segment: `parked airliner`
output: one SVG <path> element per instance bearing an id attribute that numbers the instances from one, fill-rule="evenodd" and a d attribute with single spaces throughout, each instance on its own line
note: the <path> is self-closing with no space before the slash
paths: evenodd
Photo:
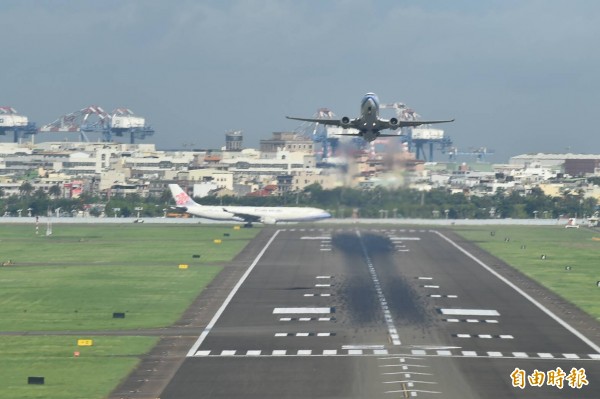
<path id="1" fill-rule="evenodd" d="M 215 220 L 228 220 L 245 222 L 247 226 L 251 226 L 253 222 L 259 222 L 265 224 L 274 224 L 278 222 L 292 222 L 313 221 L 332 217 L 329 213 L 321 209 L 304 207 L 265 207 L 243 206 L 204 206 L 197 203 L 177 184 L 169 184 L 169 188 L 176 203 L 176 208 L 184 211 L 190 214 L 203 218 Z"/>
<path id="2" fill-rule="evenodd" d="M 398 120 L 397 118 L 383 119 L 379 117 L 379 111 L 380 103 L 376 93 L 369 92 L 363 97 L 361 103 L 361 115 L 357 118 L 351 119 L 347 117 L 343 117 L 340 119 L 321 119 L 292 117 L 286 116 L 286 118 L 296 120 L 319 123 L 325 125 L 339 126 L 345 129 L 356 129 L 358 133 L 339 133 L 336 135 L 353 136 L 358 136 L 369 142 L 373 141 L 379 137 L 398 137 L 398 134 L 381 134 L 380 130 L 390 129 L 394 130 L 404 127 L 414 127 L 425 124 L 432 124 L 452 122 L 455 119 L 447 120 L 425 121 L 412 121 Z"/>

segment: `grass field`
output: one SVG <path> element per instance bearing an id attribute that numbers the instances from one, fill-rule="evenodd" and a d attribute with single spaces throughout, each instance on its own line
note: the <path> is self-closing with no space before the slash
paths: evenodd
<path id="1" fill-rule="evenodd" d="M 157 341 L 158 337 L 96 337 L 94 346 L 81 349 L 81 357 L 73 358 L 77 338 L 94 338 L 79 336 L 76 331 L 97 331 L 163 327 L 171 325 L 221 269 L 221 264 L 230 260 L 255 236 L 259 229 L 235 230 L 230 226 L 166 225 L 53 225 L 53 235 L 45 236 L 45 227 L 36 235 L 34 226 L 20 225 L 0 225 L 0 262 L 11 261 L 11 265 L 0 267 L 0 331 L 17 333 L 30 331 L 71 332 L 72 336 L 0 336 L 0 398 L 101 398 L 107 395 L 138 362 L 141 355 L 148 352 Z M 46 376 L 45 386 L 27 385 L 27 376 Z M 113 312 L 125 312 L 125 319 L 113 319 Z M 188 269 L 180 269 L 179 264 L 189 264 Z"/>
<path id="2" fill-rule="evenodd" d="M 20 398 L 61 399 L 74 398 L 81 399 L 106 397 L 110 392 L 137 364 L 140 356 L 149 351 L 158 340 L 154 337 L 85 337 L 85 339 L 93 339 L 94 347 L 77 347 L 76 337 L 0 337 L 0 351 L 1 355 L 0 368 L 0 398 Z M 36 377 L 42 376 L 46 379 L 44 385 L 27 385 L 27 379 L 31 376 Z M 74 351 L 80 351 L 80 357 L 74 357 Z"/>
<path id="3" fill-rule="evenodd" d="M 600 287 L 596 286 L 600 278 L 600 232 L 583 228 L 577 229 L 567 229 L 558 226 L 538 227 L 512 226 L 455 226 L 453 230 L 532 278 L 574 304 L 600 321 Z M 543 254 L 547 259 L 541 259 Z"/>

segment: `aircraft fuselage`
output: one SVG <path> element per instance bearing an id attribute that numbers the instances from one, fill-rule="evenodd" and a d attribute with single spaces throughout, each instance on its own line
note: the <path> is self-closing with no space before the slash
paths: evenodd
<path id="1" fill-rule="evenodd" d="M 361 115 L 360 128 L 359 130 L 362 137 L 369 142 L 375 140 L 379 135 L 379 107 L 380 105 L 378 97 L 373 93 L 367 93 L 361 101 Z"/>

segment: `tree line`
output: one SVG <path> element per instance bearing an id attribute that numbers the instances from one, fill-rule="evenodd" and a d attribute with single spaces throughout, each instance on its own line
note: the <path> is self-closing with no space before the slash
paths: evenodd
<path id="1" fill-rule="evenodd" d="M 312 206 L 328 210 L 334 217 L 345 218 L 356 216 L 368 218 L 447 218 L 451 219 L 534 218 L 580 217 L 589 216 L 598 211 L 598 201 L 594 198 L 585 198 L 583 190 L 567 191 L 556 197 L 545 195 L 540 188 L 532 188 L 526 195 L 515 192 L 509 193 L 501 191 L 489 196 L 473 196 L 463 193 L 452 193 L 443 187 L 429 191 L 419 191 L 407 188 L 389 189 L 378 187 L 367 190 L 343 187 L 328 190 L 315 183 L 299 192 L 287 192 L 277 196 L 257 197 L 210 196 L 196 199 L 200 204 L 210 205 L 289 206 Z M 0 191 L 0 209 L 4 215 L 17 216 L 19 209 L 22 215 L 44 216 L 55 213 L 58 207 L 63 216 L 74 214 L 85 210 L 94 217 L 103 213 L 109 217 L 135 217 L 139 213 L 141 217 L 158 217 L 172 211 L 174 203 L 167 189 L 160 197 L 144 198 L 138 195 L 129 195 L 125 197 L 113 197 L 107 200 L 91 194 L 85 194 L 73 199 L 60 198 L 60 187 L 51 188 L 47 191 L 26 189 L 20 190 L 19 195 L 5 196 Z"/>

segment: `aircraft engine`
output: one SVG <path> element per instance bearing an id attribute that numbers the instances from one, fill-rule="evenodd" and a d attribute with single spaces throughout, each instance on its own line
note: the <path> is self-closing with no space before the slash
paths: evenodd
<path id="1" fill-rule="evenodd" d="M 390 128 L 394 130 L 398 128 L 398 123 L 399 123 L 397 118 L 392 118 L 389 120 Z"/>
<path id="2" fill-rule="evenodd" d="M 344 128 L 349 128 L 350 126 L 350 118 L 349 118 L 345 116 L 341 118 L 341 127 Z"/>
<path id="3" fill-rule="evenodd" d="M 276 224 L 277 220 L 271 217 L 263 217 L 261 220 L 262 223 L 268 225 L 272 224 Z"/>

